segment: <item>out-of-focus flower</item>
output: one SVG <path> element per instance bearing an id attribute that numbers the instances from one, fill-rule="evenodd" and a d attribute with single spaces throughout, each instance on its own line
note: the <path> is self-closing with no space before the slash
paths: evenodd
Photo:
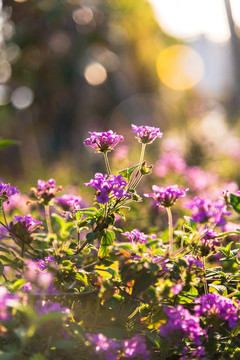
<path id="1" fill-rule="evenodd" d="M 190 167 L 186 169 L 185 176 L 188 182 L 191 186 L 191 190 L 193 190 L 199 193 L 207 188 L 212 185 L 215 185 L 217 182 L 217 178 L 216 174 L 211 173 L 205 171 L 199 167 L 195 166 L 194 167 Z"/>
<path id="2" fill-rule="evenodd" d="M 139 142 L 145 144 L 149 144 L 153 142 L 157 137 L 161 138 L 163 134 L 164 133 L 161 133 L 159 128 L 152 127 L 148 126 L 137 126 L 133 124 L 132 125 L 132 131 L 137 134 L 136 138 L 137 138 Z"/>
<path id="3" fill-rule="evenodd" d="M 15 295 L 10 293 L 5 286 L 0 286 L 0 320 L 6 320 L 10 317 L 9 316 L 7 309 L 8 307 L 13 305 L 17 303 L 18 300 L 18 296 Z"/>
<path id="4" fill-rule="evenodd" d="M 232 213 L 228 211 L 227 211 L 225 203 L 223 200 L 211 201 L 213 200 L 196 197 L 195 197 L 190 204 L 187 204 L 186 207 L 191 209 L 192 211 L 192 220 L 201 223 L 207 222 L 214 223 L 218 225 L 224 225 L 226 222 L 226 218 L 225 220 L 224 216 L 228 216 Z"/>
<path id="5" fill-rule="evenodd" d="M 177 284 L 173 286 L 172 289 L 174 295 L 178 295 L 180 291 L 181 291 L 183 287 L 182 288 L 182 284 Z"/>
<path id="6" fill-rule="evenodd" d="M 144 194 L 144 196 L 148 197 L 152 197 L 156 201 L 158 206 L 165 207 L 169 207 L 173 205 L 179 197 L 185 197 L 186 195 L 186 191 L 188 191 L 188 189 L 179 189 L 177 185 L 170 186 L 166 188 L 160 187 L 156 185 L 152 186 L 153 193 L 149 194 Z"/>
<path id="7" fill-rule="evenodd" d="M 65 307 L 62 307 L 59 303 L 55 302 L 42 300 L 39 300 L 36 302 L 35 309 L 39 315 L 45 314 L 51 312 L 58 312 L 67 314 L 69 313 L 69 309 Z"/>
<path id="8" fill-rule="evenodd" d="M 8 237 L 9 233 L 9 232 L 5 226 L 1 225 L 0 228 L 0 240 L 5 238 Z"/>
<path id="9" fill-rule="evenodd" d="M 237 307 L 231 299 L 227 298 L 216 293 L 210 293 L 199 298 L 195 299 L 196 304 L 194 308 L 195 312 L 197 316 L 211 317 L 215 317 L 228 322 L 228 326 L 231 328 L 235 327 L 237 324 L 239 316 L 239 307 Z"/>
<path id="10" fill-rule="evenodd" d="M 110 175 L 108 178 L 107 176 L 100 173 L 96 173 L 94 179 L 91 179 L 89 183 L 86 183 L 83 185 L 87 186 L 91 186 L 97 190 L 96 195 L 97 201 L 102 204 L 107 203 L 110 199 L 117 198 L 121 198 L 122 196 L 126 197 L 130 197 L 132 196 L 128 193 L 127 193 L 125 189 L 127 185 L 127 183 L 124 179 L 122 175 Z"/>
<path id="11" fill-rule="evenodd" d="M 5 204 L 4 209 L 6 213 L 10 213 L 14 211 L 16 209 L 20 210 L 22 212 L 27 212 L 29 208 L 27 204 L 27 203 L 29 199 L 28 197 L 19 193 L 17 193 L 15 194 L 9 198 L 9 200 L 7 204 Z"/>
<path id="12" fill-rule="evenodd" d="M 200 337 L 204 335 L 206 336 L 206 331 L 201 328 L 200 324 L 200 320 L 199 316 L 195 315 L 191 315 L 190 312 L 181 305 L 178 305 L 175 309 L 175 307 L 168 308 L 164 307 L 163 311 L 164 310 L 167 315 L 168 319 L 166 324 L 162 325 L 160 328 L 160 335 L 169 339 L 176 337 L 177 339 L 177 334 L 182 338 L 188 338 L 193 340 L 194 344 L 201 345 Z"/>
<path id="13" fill-rule="evenodd" d="M 64 211 L 70 211 L 77 210 L 81 208 L 81 204 L 82 198 L 79 196 L 72 195 L 68 194 L 65 194 L 60 197 L 55 198 L 55 202 L 59 205 L 61 206 Z"/>
<path id="14" fill-rule="evenodd" d="M 143 338 L 139 335 L 137 335 L 129 339 L 127 339 L 122 341 L 122 345 L 124 350 L 124 357 L 127 358 L 134 358 L 136 357 L 140 359 L 140 358 L 146 360 L 150 359 L 150 353 L 147 349 L 146 343 L 144 338 Z"/>
<path id="15" fill-rule="evenodd" d="M 54 179 L 49 179 L 49 180 L 45 182 L 45 181 L 39 179 L 37 185 L 39 186 L 36 188 L 31 188 L 31 189 L 36 197 L 40 202 L 44 203 L 44 205 L 48 205 L 50 201 L 54 198 L 57 192 L 62 191 L 62 186 L 56 186 L 55 183 L 56 183 Z"/>
<path id="16" fill-rule="evenodd" d="M 130 232 L 126 232 L 121 234 L 125 236 L 133 243 L 138 243 L 138 242 L 142 243 L 146 243 L 148 238 L 152 239 L 152 240 L 156 238 L 156 236 L 155 234 L 149 235 L 147 235 L 142 232 L 141 233 L 139 229 L 135 229 Z"/>
<path id="17" fill-rule="evenodd" d="M 28 282 L 24 284 L 23 287 L 24 292 L 28 293 L 29 292 L 32 290 L 32 286 L 31 282 Z"/>
<path id="18" fill-rule="evenodd" d="M 99 333 L 100 334 L 86 334 L 86 337 L 88 341 L 95 345 L 94 349 L 95 353 L 101 356 L 102 355 L 108 360 L 116 360 L 119 353 L 120 344 L 111 339 L 109 339 L 105 336 L 103 334 Z"/>
<path id="19" fill-rule="evenodd" d="M 157 162 L 155 168 L 155 173 L 160 177 L 165 177 L 169 171 L 173 171 L 177 173 L 178 174 L 183 174 L 187 166 L 185 160 L 176 152 L 170 152 L 162 155 L 160 159 Z"/>
<path id="20" fill-rule="evenodd" d="M 9 184 L 1 182 L 0 185 L 0 205 L 1 207 L 4 202 L 8 202 L 10 197 L 18 193 L 19 193 L 19 189 L 18 191 L 17 188 L 12 186 L 8 183 Z"/>
<path id="21" fill-rule="evenodd" d="M 118 135 L 111 130 L 110 130 L 106 132 L 88 132 L 91 136 L 84 141 L 84 145 L 88 145 L 98 151 L 96 152 L 101 152 L 105 153 L 114 149 L 114 148 L 118 143 L 119 142 L 124 140 L 123 136 L 119 135 Z"/>
<path id="22" fill-rule="evenodd" d="M 39 221 L 32 218 L 31 214 L 28 214 L 28 215 L 21 216 L 23 215 L 15 216 L 15 217 L 14 221 L 10 222 L 9 227 L 11 233 L 14 237 L 18 243 L 20 239 L 20 242 L 25 244 L 29 244 L 32 240 L 31 234 L 39 228 L 42 223 L 42 222 Z"/>

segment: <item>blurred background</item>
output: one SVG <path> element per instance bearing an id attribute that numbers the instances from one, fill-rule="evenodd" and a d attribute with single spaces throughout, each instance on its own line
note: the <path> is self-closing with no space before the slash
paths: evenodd
<path id="1" fill-rule="evenodd" d="M 164 134 L 162 140 L 155 142 L 147 154 L 148 160 L 154 164 L 168 151 L 183 157 L 188 166 L 202 166 L 208 171 L 240 183 L 240 121 L 240 0 L 37 0 L 0 0 L 0 136 L 4 139 L 11 139 L 19 142 L 14 145 L 0 148 L 0 177 L 24 190 L 35 184 L 38 178 L 46 179 L 56 178 L 58 183 L 78 185 L 88 180 L 95 171 L 105 171 L 101 155 L 83 146 L 83 142 L 88 135 L 88 131 L 103 131 L 111 129 L 124 136 L 126 141 L 112 153 L 113 166 L 127 167 L 130 161 L 138 162 L 140 148 L 129 128 L 132 123 L 159 127 Z"/>

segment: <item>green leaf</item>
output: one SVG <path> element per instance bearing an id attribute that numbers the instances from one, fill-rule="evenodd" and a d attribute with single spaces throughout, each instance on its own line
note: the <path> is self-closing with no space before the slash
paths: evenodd
<path id="1" fill-rule="evenodd" d="M 135 165 L 129 168 L 124 169 L 120 171 L 118 171 L 119 174 L 126 178 L 127 182 L 129 182 L 132 174 L 134 171 L 138 166 L 139 165 Z"/>
<path id="2" fill-rule="evenodd" d="M 4 270 L 4 266 L 0 260 L 0 276 L 3 274 Z"/>
<path id="3" fill-rule="evenodd" d="M 0 137 L 0 148 L 3 148 L 9 146 L 15 145 L 19 145 L 21 142 L 14 140 L 4 139 Z"/>
<path id="4" fill-rule="evenodd" d="M 62 340 L 57 340 L 52 343 L 51 346 L 52 347 L 56 348 L 57 349 L 68 350 L 72 350 L 75 345 L 76 347 L 76 342 L 74 340 L 70 339 L 60 339 Z"/>
<path id="5" fill-rule="evenodd" d="M 37 353 L 33 355 L 30 359 L 31 360 L 47 360 L 46 357 L 44 357 L 41 353 Z"/>
<path id="6" fill-rule="evenodd" d="M 88 243 L 92 243 L 94 240 L 98 238 L 99 234 L 99 232 L 90 232 L 92 233 L 88 233 L 86 236 L 86 240 L 87 238 Z"/>
<path id="7" fill-rule="evenodd" d="M 83 285 L 89 286 L 88 278 L 85 272 L 82 270 L 83 271 L 78 271 L 78 273 L 76 275 L 76 279 L 82 282 L 83 283 L 85 284 Z"/>
<path id="8" fill-rule="evenodd" d="M 227 289 L 224 285 L 218 284 L 209 284 L 209 287 L 211 287 L 215 289 L 220 295 L 222 295 L 226 296 L 227 294 Z"/>
<path id="9" fill-rule="evenodd" d="M 108 246 L 113 244 L 115 238 L 115 234 L 114 232 L 110 230 L 106 230 L 103 235 L 101 241 L 101 245 Z"/>
<path id="10" fill-rule="evenodd" d="M 240 214 L 240 196 L 236 195 L 231 193 L 230 196 L 230 203 L 234 210 L 239 214 Z"/>

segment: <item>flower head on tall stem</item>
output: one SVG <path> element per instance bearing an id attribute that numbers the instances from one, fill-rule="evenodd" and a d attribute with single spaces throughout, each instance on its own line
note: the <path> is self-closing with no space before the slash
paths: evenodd
<path id="1" fill-rule="evenodd" d="M 165 188 L 157 186 L 158 185 L 153 185 L 152 187 L 153 193 L 149 194 L 145 194 L 143 195 L 147 197 L 151 197 L 156 201 L 158 206 L 167 208 L 171 206 L 175 203 L 177 199 L 181 197 L 185 197 L 188 190 L 189 189 L 180 189 L 179 190 L 178 185 L 173 185 Z"/>
<path id="2" fill-rule="evenodd" d="M 123 136 L 119 135 L 115 133 L 111 130 L 110 130 L 106 132 L 88 132 L 91 136 L 84 141 L 84 145 L 88 145 L 95 149 L 97 152 L 101 152 L 105 153 L 114 149 L 114 148 L 118 143 L 119 142 L 124 140 Z"/>
<path id="3" fill-rule="evenodd" d="M 159 128 L 152 127 L 148 126 L 137 126 L 133 124 L 132 125 L 132 131 L 137 134 L 136 138 L 137 138 L 139 142 L 145 144 L 149 144 L 153 142 L 157 137 L 161 138 L 163 134 L 161 133 Z"/>
<path id="4" fill-rule="evenodd" d="M 54 184 L 57 182 L 53 179 L 49 179 L 48 181 L 44 181 L 39 179 L 37 183 L 38 187 L 36 189 L 35 187 L 31 188 L 36 198 L 45 205 L 48 205 L 50 201 L 54 198 L 57 192 L 62 191 L 62 186 L 58 186 Z"/>
<path id="5" fill-rule="evenodd" d="M 17 242 L 21 241 L 21 244 L 28 244 L 32 241 L 32 237 L 31 234 L 41 227 L 39 226 L 43 223 L 39 221 L 32 218 L 32 217 L 29 213 L 28 215 L 21 216 L 23 215 L 15 216 L 15 220 L 10 222 L 9 227 L 11 234 L 16 238 Z"/>

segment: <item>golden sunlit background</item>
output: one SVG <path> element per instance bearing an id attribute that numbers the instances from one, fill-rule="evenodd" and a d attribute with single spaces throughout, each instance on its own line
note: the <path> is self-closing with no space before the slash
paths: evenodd
<path id="1" fill-rule="evenodd" d="M 240 135 L 240 0 L 38 0 L 0 0 L 0 136 L 4 139 L 11 139 L 18 142 L 14 145 L 2 148 L 0 142 L 0 175 L 4 180 L 24 184 L 35 183 L 37 178 L 47 179 L 53 177 L 65 185 L 69 183 L 76 185 L 85 182 L 94 171 L 104 171 L 104 165 L 98 156 L 84 147 L 83 142 L 89 131 L 102 131 L 112 129 L 125 136 L 125 143 L 114 152 L 112 161 L 122 167 L 127 166 L 130 160 L 137 161 L 139 148 L 130 129 L 132 123 L 159 127 L 165 133 L 160 145 L 154 144 L 150 160 L 154 163 L 169 146 L 183 156 L 190 166 L 200 165 L 223 176 L 227 175 L 240 183 Z"/>

